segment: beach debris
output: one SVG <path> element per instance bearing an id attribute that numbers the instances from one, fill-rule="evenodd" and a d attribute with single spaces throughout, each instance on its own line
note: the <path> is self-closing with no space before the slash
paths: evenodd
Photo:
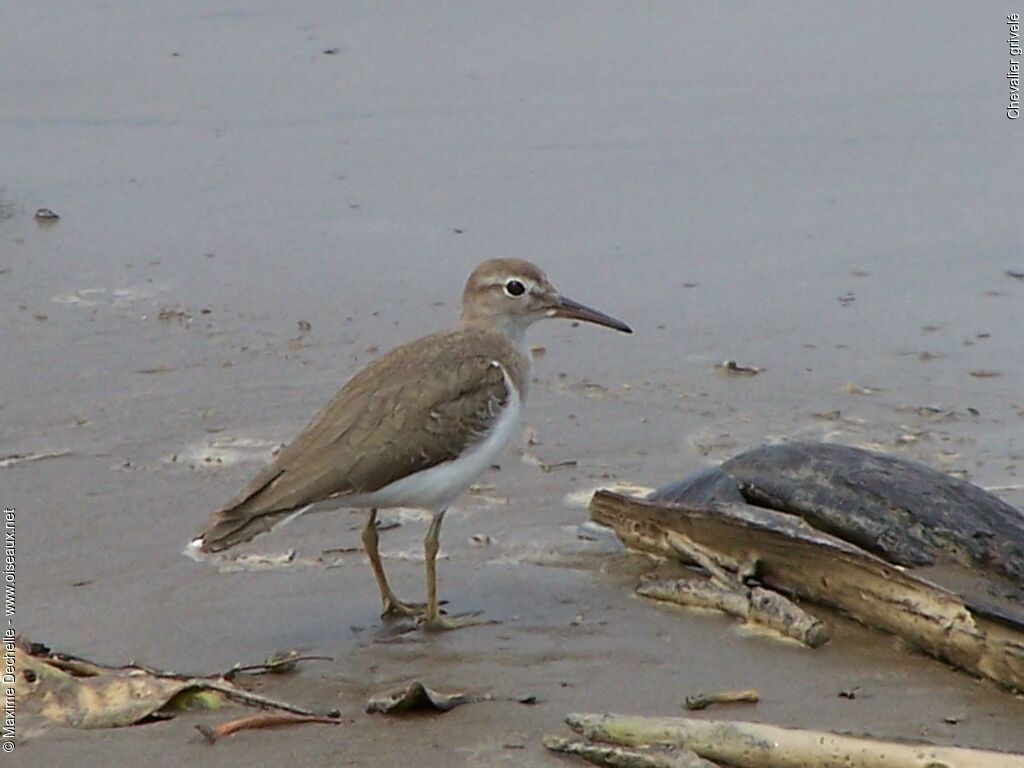
<path id="1" fill-rule="evenodd" d="M 554 736 L 546 736 L 542 742 L 548 749 L 579 755 L 598 764 L 620 768 L 674 768 L 697 765 L 726 765 L 736 768 L 792 768 L 796 766 L 814 766 L 818 768 L 933 768 L 1024 768 L 1024 755 L 960 747 L 935 746 L 925 743 L 886 741 L 823 731 L 783 727 L 761 723 L 683 718 L 663 718 L 608 714 L 574 714 L 565 717 L 569 728 L 586 739 L 584 743 L 599 742 L 589 751 L 569 740 Z M 698 756 L 709 763 L 693 763 L 693 753 Z M 676 755 L 692 762 L 672 762 Z M 618 753 L 610 745 L 625 748 Z M 608 750 L 608 758 L 602 755 L 601 750 Z"/>
<path id="2" fill-rule="evenodd" d="M 34 216 L 37 221 L 41 223 L 53 223 L 59 220 L 60 216 L 56 212 L 49 208 L 44 207 L 36 210 Z"/>
<path id="3" fill-rule="evenodd" d="M 547 735 L 542 738 L 543 746 L 552 751 L 562 754 L 576 756 L 596 765 L 610 766 L 608 768 L 719 768 L 719 764 L 703 759 L 696 753 L 683 747 L 640 746 L 634 747 L 626 747 L 592 742 L 579 739 L 568 739 L 557 736 Z"/>
<path id="4" fill-rule="evenodd" d="M 692 696 L 687 696 L 684 701 L 685 708 L 692 711 L 701 710 L 715 704 L 748 703 L 757 703 L 760 695 L 756 689 L 743 690 L 712 692 L 702 692 Z"/>
<path id="5" fill-rule="evenodd" d="M 972 377 L 982 379 L 999 377 L 1003 374 L 999 372 L 986 369 L 970 370 L 969 373 Z"/>
<path id="6" fill-rule="evenodd" d="M 756 366 L 740 365 L 736 360 L 728 359 L 714 366 L 714 370 L 725 375 L 742 376 L 752 376 L 757 375 L 766 370 Z"/>
<path id="7" fill-rule="evenodd" d="M 798 516 L 819 530 L 834 535 L 897 564 L 907 566 L 932 565 L 942 556 L 979 571 L 1002 574 L 1024 585 L 1024 514 L 984 489 L 917 462 L 849 446 L 807 441 L 762 446 L 737 454 L 709 473 L 717 480 L 712 495 L 694 494 L 696 476 L 660 488 L 651 498 L 692 503 L 703 501 L 741 502 Z"/>
<path id="8" fill-rule="evenodd" d="M 591 519 L 612 528 L 627 547 L 692 563 L 677 542 L 681 537 L 716 555 L 716 562 L 744 581 L 755 578 L 766 594 L 777 591 L 842 611 L 863 624 L 896 635 L 931 656 L 1011 690 L 1024 693 L 1024 617 L 992 605 L 968 599 L 918 577 L 842 539 L 818 530 L 795 515 L 742 503 L 705 502 L 689 503 L 659 499 L 638 499 L 600 490 L 591 500 Z M 736 600 L 734 589 L 722 599 Z"/>
<path id="9" fill-rule="evenodd" d="M 1024 271 L 1010 270 L 1006 270 L 1006 275 L 1012 278 L 1020 280 L 1024 280 Z"/>
<path id="10" fill-rule="evenodd" d="M 102 665 L 74 656 L 52 652 L 45 646 L 19 638 L 14 641 L 16 678 L 15 693 L 18 711 L 30 716 L 73 728 L 88 729 L 126 726 L 172 717 L 184 711 L 197 709 L 216 710 L 229 701 L 248 706 L 282 711 L 304 716 L 336 718 L 337 711 L 319 712 L 251 692 L 233 683 L 230 678 L 239 671 L 237 667 L 228 673 L 211 675 L 185 675 L 135 664 L 116 667 Z M 266 673 L 276 665 L 264 665 Z"/>
<path id="11" fill-rule="evenodd" d="M 171 322 L 187 327 L 192 323 L 193 317 L 191 313 L 180 306 L 177 305 L 161 307 L 157 314 L 157 319 L 162 322 Z"/>
<path id="12" fill-rule="evenodd" d="M 522 462 L 527 465 L 539 468 L 542 472 L 549 473 L 555 470 L 560 469 L 574 467 L 578 465 L 578 460 L 565 460 L 554 462 L 546 462 L 542 460 L 532 452 L 524 450 L 521 455 Z"/>
<path id="13" fill-rule="evenodd" d="M 825 625 L 782 594 L 756 586 L 748 587 L 745 580 L 757 573 L 758 563 L 744 563 L 722 555 L 712 548 L 703 545 L 677 530 L 664 530 L 662 545 L 681 561 L 697 565 L 707 573 L 708 579 L 649 580 L 640 583 L 636 591 L 642 596 L 685 606 L 718 610 L 742 619 L 748 623 L 763 626 L 815 649 L 829 640 Z M 705 477 L 709 473 L 701 472 L 700 477 Z"/>
<path id="14" fill-rule="evenodd" d="M 749 589 L 741 585 L 725 586 L 698 579 L 679 579 L 674 580 L 642 582 L 635 591 L 642 596 L 690 607 L 715 609 L 744 620 L 749 623 L 764 626 L 812 648 L 819 647 L 828 641 L 829 637 L 825 623 L 809 614 L 783 595 L 776 592 L 758 587 Z"/>
<path id="15" fill-rule="evenodd" d="M 416 680 L 404 686 L 397 687 L 371 697 L 364 708 L 367 713 L 390 714 L 397 715 L 412 712 L 446 712 L 464 704 L 485 702 L 508 701 L 530 706 L 536 704 L 540 701 L 535 694 L 509 695 L 496 695 L 489 693 L 478 695 L 463 692 L 445 693 L 437 691 Z"/>
<path id="16" fill-rule="evenodd" d="M 269 674 L 283 674 L 290 673 L 296 670 L 300 662 L 307 661 L 334 661 L 333 657 L 320 655 L 305 655 L 296 650 L 278 651 L 270 656 L 263 663 L 246 665 L 237 664 L 221 676 L 229 680 L 240 674 L 256 675 Z"/>
<path id="17" fill-rule="evenodd" d="M 262 729 L 303 724 L 330 724 L 335 725 L 347 722 L 339 716 L 306 715 L 275 713 L 266 713 L 241 718 L 225 722 L 215 727 L 211 727 L 201 724 L 195 725 L 196 730 L 200 732 L 208 743 L 213 744 L 219 739 L 243 730 Z"/>
<path id="18" fill-rule="evenodd" d="M 555 470 L 574 467 L 578 466 L 578 460 L 562 460 L 562 461 L 546 463 L 542 463 L 540 468 L 544 473 L 549 473 Z"/>
<path id="19" fill-rule="evenodd" d="M 485 698 L 472 696 L 465 693 L 444 693 L 433 690 L 418 680 L 402 687 L 395 688 L 373 696 L 368 701 L 364 710 L 368 713 L 391 714 L 403 714 L 408 712 L 429 710 L 445 712 L 463 704 L 486 700 Z"/>

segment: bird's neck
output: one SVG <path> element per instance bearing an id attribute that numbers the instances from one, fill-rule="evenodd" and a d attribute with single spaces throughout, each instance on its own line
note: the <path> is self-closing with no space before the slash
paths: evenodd
<path id="1" fill-rule="evenodd" d="M 526 343 L 525 333 L 529 324 L 481 322 L 479 317 L 467 319 L 464 315 L 457 327 L 459 331 L 477 334 L 482 333 L 488 336 L 501 338 L 508 346 L 506 352 L 501 354 L 501 362 L 507 369 L 519 393 L 521 399 L 525 401 L 531 375 L 532 356 Z M 499 344 L 496 349 L 500 349 L 504 344 Z"/>
<path id="2" fill-rule="evenodd" d="M 530 324 L 518 318 L 503 316 L 488 316 L 484 317 L 463 315 L 459 322 L 461 328 L 481 330 L 502 335 L 522 354 L 529 360 L 529 355 L 526 340 L 526 331 Z"/>

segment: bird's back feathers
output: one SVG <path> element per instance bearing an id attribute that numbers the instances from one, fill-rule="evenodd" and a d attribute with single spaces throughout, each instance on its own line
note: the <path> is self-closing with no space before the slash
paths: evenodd
<path id="1" fill-rule="evenodd" d="M 425 337 L 395 349 L 354 376 L 291 443 L 234 498 L 211 516 L 209 523 L 193 543 L 200 551 L 213 552 L 230 548 L 267 531 L 298 510 L 322 501 L 372 493 L 403 477 L 452 460 L 485 433 L 509 398 L 505 374 L 524 398 L 529 370 L 528 360 L 502 333 L 463 327 Z"/>

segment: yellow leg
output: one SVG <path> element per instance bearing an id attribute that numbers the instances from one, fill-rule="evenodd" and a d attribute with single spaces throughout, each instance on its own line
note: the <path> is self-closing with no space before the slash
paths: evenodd
<path id="1" fill-rule="evenodd" d="M 427 624 L 434 622 L 439 618 L 439 609 L 437 596 L 436 558 L 439 548 L 439 536 L 446 510 L 442 510 L 434 515 L 428 528 L 424 541 L 426 572 L 427 604 L 424 619 Z"/>
<path id="2" fill-rule="evenodd" d="M 427 532 L 424 541 L 426 572 L 427 603 L 426 610 L 421 622 L 424 629 L 435 631 L 451 630 L 467 626 L 497 623 L 492 621 L 478 618 L 474 615 L 466 615 L 450 617 L 440 615 L 439 603 L 437 597 L 436 559 L 439 548 L 439 536 L 446 510 L 435 513 Z"/>
<path id="3" fill-rule="evenodd" d="M 378 547 L 379 538 L 376 526 L 377 510 L 371 508 L 366 523 L 362 530 L 362 541 L 379 589 L 383 606 L 383 615 L 418 615 L 422 609 L 422 605 L 403 602 L 395 596 L 388 583 L 380 557 Z"/>

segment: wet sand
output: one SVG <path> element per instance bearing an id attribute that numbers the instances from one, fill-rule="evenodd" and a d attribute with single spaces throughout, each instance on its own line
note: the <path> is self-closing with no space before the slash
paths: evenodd
<path id="1" fill-rule="evenodd" d="M 335 658 L 262 683 L 265 692 L 316 707 L 339 707 L 353 723 L 241 734 L 209 748 L 192 726 L 230 718 L 231 711 L 116 731 L 25 733 L 17 751 L 34 765 L 103 765 L 155 755 L 219 765 L 290 759 L 306 764 L 559 765 L 538 743 L 570 710 L 681 714 L 685 695 L 714 688 L 759 688 L 762 703 L 707 715 L 1024 751 L 1024 702 L 834 616 L 834 641 L 814 652 L 743 633 L 728 619 L 655 606 L 631 595 L 646 562 L 576 538 L 585 514 L 566 494 L 623 480 L 653 487 L 771 438 L 818 437 L 887 450 L 957 473 L 1024 507 L 1023 281 L 1017 199 L 1023 153 L 1018 127 L 1005 119 L 1003 17 L 946 3 L 772 8 L 663 4 L 611 11 L 581 4 L 431 10 L 417 6 L 342 6 L 317 0 L 296 11 L 272 5 L 134 3 L 131 8 L 10 7 L 0 67 L 7 74 L 0 137 L 7 148 L 0 180 L 0 455 L 61 455 L 0 466 L 0 503 L 18 510 L 18 631 L 35 640 L 93 659 L 210 672 L 295 647 Z M 535 328 L 530 343 L 543 346 L 525 419 L 539 444 L 517 443 L 445 523 L 439 586 L 453 611 L 482 610 L 501 625 L 385 643 L 372 576 L 359 552 L 321 553 L 358 544 L 359 515 L 309 517 L 251 547 L 269 554 L 294 548 L 305 566 L 227 574 L 178 554 L 200 524 L 357 369 L 388 347 L 455 320 L 462 279 L 479 260 L 499 254 L 535 259 L 567 295 L 600 306 L 635 326 L 631 339 L 553 322 Z M 496 701 L 404 721 L 360 714 L 367 695 L 415 677 L 439 688 L 539 697 L 535 706 Z M 423 524 L 407 518 L 381 542 L 398 594 L 421 595 Z M 755 377 L 720 376 L 713 366 L 727 358 L 766 369 Z M 50 227 L 32 220 L 42 205 L 63 217 Z M 577 465 L 542 472 L 529 457 Z"/>

